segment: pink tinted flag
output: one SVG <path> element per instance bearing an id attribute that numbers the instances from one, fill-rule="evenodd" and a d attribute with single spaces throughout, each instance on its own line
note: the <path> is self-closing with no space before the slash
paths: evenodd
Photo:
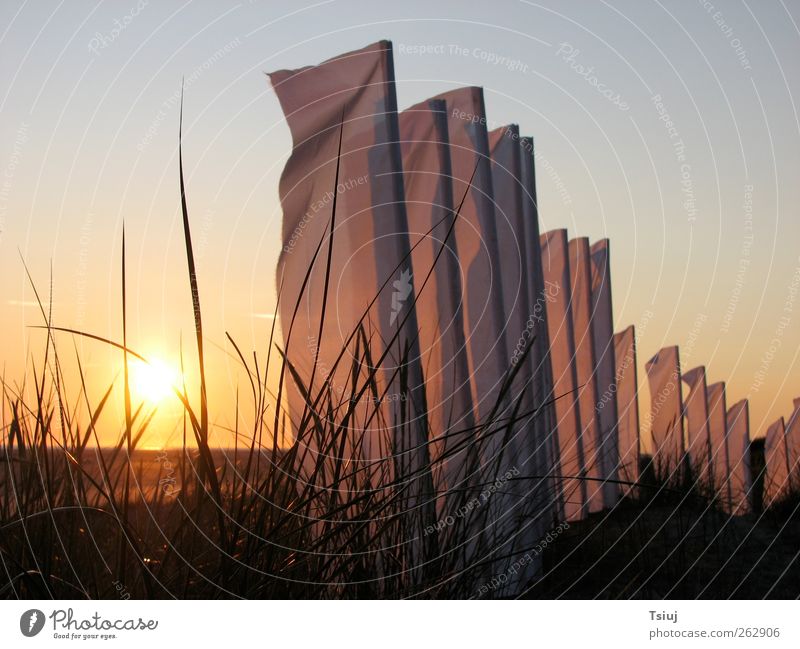
<path id="1" fill-rule="evenodd" d="M 730 407 L 727 412 L 726 419 L 728 431 L 728 450 L 730 466 L 729 478 L 731 485 L 731 514 L 740 515 L 750 512 L 749 502 L 752 485 L 750 462 L 749 404 L 747 399 L 742 399 Z"/>
<path id="2" fill-rule="evenodd" d="M 462 282 L 459 252 L 454 229 L 455 213 L 447 122 L 446 103 L 442 100 L 428 100 L 404 110 L 399 117 L 407 216 L 417 296 L 416 308 L 420 330 L 420 346 L 425 380 L 431 438 L 434 444 L 434 470 L 438 492 L 457 489 L 478 467 L 473 441 L 475 422 L 462 307 Z"/>
<path id="3" fill-rule="evenodd" d="M 465 333 L 478 425 L 486 424 L 498 401 L 501 385 L 510 365 L 505 333 L 505 318 L 493 197 L 491 165 L 482 88 L 464 87 L 436 96 L 446 102 L 454 197 L 466 196 L 455 226 L 456 237 L 464 280 L 464 309 Z M 500 448 L 495 435 L 486 445 L 485 459 L 495 458 Z"/>
<path id="4" fill-rule="evenodd" d="M 558 476 L 555 482 L 556 497 L 566 520 L 579 520 L 588 514 L 586 483 L 583 479 L 584 465 L 579 408 L 577 398 L 577 377 L 574 361 L 575 351 L 570 290 L 570 271 L 566 229 L 548 231 L 541 235 L 541 256 L 545 289 L 551 299 L 547 305 L 547 325 L 550 348 L 549 355 L 553 380 L 553 392 L 555 396 L 555 423 L 557 435 L 556 449 L 558 465 L 556 472 Z"/>
<path id="5" fill-rule="evenodd" d="M 677 480 L 684 454 L 682 396 L 678 346 L 664 347 L 646 363 L 651 402 L 649 420 L 652 439 L 652 460 L 656 473 L 665 480 Z"/>
<path id="6" fill-rule="evenodd" d="M 530 311 L 528 300 L 527 247 L 525 243 L 525 226 L 522 202 L 521 165 L 518 128 L 515 124 L 494 130 L 488 134 L 491 159 L 493 190 L 495 198 L 495 219 L 500 257 L 506 336 L 511 352 L 509 365 L 524 361 L 518 371 L 511 389 L 511 402 L 520 404 L 519 412 L 523 414 L 518 429 L 509 444 L 516 462 L 524 467 L 526 475 L 535 475 L 535 457 L 537 446 L 534 431 L 534 393 L 532 368 L 528 355 L 533 349 L 528 347 L 531 340 L 528 329 L 528 315 Z"/>
<path id="7" fill-rule="evenodd" d="M 413 487 L 405 491 L 408 506 L 415 509 L 428 521 L 432 520 L 431 482 L 428 456 L 425 393 L 422 379 L 414 304 L 415 300 L 404 198 L 391 43 L 382 41 L 313 66 L 271 73 L 270 78 L 292 134 L 293 149 L 281 176 L 279 189 L 283 213 L 283 248 L 278 262 L 279 312 L 286 356 L 294 371 L 283 378 L 289 394 L 289 409 L 295 432 L 313 429 L 332 412 L 335 420 L 327 426 L 347 424 L 350 440 L 363 439 L 356 450 L 358 459 L 381 462 L 387 471 L 416 476 Z M 307 436 L 305 455 L 312 459 L 319 453 L 311 434 Z M 326 397 L 333 402 L 323 407 Z"/>
<path id="8" fill-rule="evenodd" d="M 728 478 L 730 471 L 727 440 L 727 428 L 726 415 L 727 411 L 725 382 L 718 382 L 707 386 L 708 410 L 708 420 L 715 491 L 723 504 L 724 509 L 730 510 L 731 500 L 730 484 Z"/>
<path id="9" fill-rule="evenodd" d="M 524 245 L 526 253 L 526 272 L 528 280 L 528 315 L 524 336 L 529 340 L 533 339 L 533 348 L 529 356 L 533 381 L 533 401 L 537 411 L 534 423 L 535 437 L 537 441 L 537 474 L 543 476 L 551 475 L 553 471 L 553 445 L 555 441 L 554 410 L 551 403 L 553 388 L 551 369 L 548 356 L 549 341 L 546 323 L 547 305 L 551 298 L 545 289 L 542 268 L 535 175 L 533 138 L 523 136 L 520 141 L 522 184 L 522 206 L 524 221 Z M 539 487 L 547 492 L 544 497 L 552 503 L 551 483 L 543 480 Z"/>
<path id="10" fill-rule="evenodd" d="M 765 462 L 764 493 L 764 506 L 769 506 L 780 500 L 789 490 L 789 457 L 785 429 L 784 418 L 780 416 L 768 429 L 766 433 L 764 450 Z"/>
<path id="11" fill-rule="evenodd" d="M 500 265 L 506 321 L 506 337 L 511 351 L 510 364 L 518 367 L 509 398 L 517 409 L 517 422 L 509 440 L 510 456 L 504 467 L 517 467 L 525 478 L 509 485 L 514 500 L 508 503 L 508 517 L 514 529 L 513 541 L 504 548 L 519 561 L 528 553 L 528 548 L 535 546 L 545 531 L 544 527 L 549 524 L 550 494 L 542 477 L 540 461 L 541 447 L 536 435 L 535 390 L 531 356 L 534 350 L 530 319 L 529 284 L 535 278 L 528 276 L 528 261 L 529 247 L 526 241 L 526 228 L 523 204 L 522 156 L 518 126 L 510 125 L 492 131 L 488 134 L 491 159 L 493 189 L 495 200 L 495 219 L 500 255 Z M 539 562 L 535 560 L 527 571 L 528 575 L 533 574 Z"/>
<path id="12" fill-rule="evenodd" d="M 618 478 L 618 465 L 619 452 L 617 403 L 615 377 L 616 373 L 610 263 L 610 244 L 608 239 L 601 239 L 593 244 L 590 248 L 592 312 L 592 330 L 595 358 L 595 371 L 598 395 L 597 414 L 601 443 L 600 449 L 602 474 L 605 479 L 611 481 L 603 485 L 604 506 L 612 508 L 617 501 L 619 493 L 618 485 L 614 483 Z"/>
<path id="13" fill-rule="evenodd" d="M 793 402 L 794 409 L 792 414 L 786 424 L 786 434 L 787 448 L 789 463 L 791 488 L 796 489 L 800 489 L 800 398 L 795 398 Z"/>
<path id="14" fill-rule="evenodd" d="M 712 461 L 711 442 L 709 432 L 706 374 L 704 366 L 699 366 L 682 373 L 682 380 L 688 387 L 684 406 L 687 428 L 687 451 L 693 475 L 702 484 L 707 483 L 711 474 Z"/>
<path id="15" fill-rule="evenodd" d="M 632 325 L 624 330 L 614 335 L 614 351 L 616 371 L 616 398 L 617 402 L 619 458 L 618 468 L 620 480 L 630 483 L 636 483 L 639 477 L 640 433 L 638 402 L 638 384 L 636 352 L 635 327 Z M 633 489 L 629 484 L 622 488 L 623 493 L 629 493 Z"/>
<path id="16" fill-rule="evenodd" d="M 578 390 L 577 395 L 578 401 L 585 474 L 588 479 L 586 487 L 590 513 L 602 510 L 604 506 L 602 481 L 604 477 L 601 434 L 597 414 L 597 406 L 599 398 L 596 380 L 594 342 L 591 322 L 592 316 L 591 269 L 589 240 L 584 237 L 571 240 L 568 247 L 570 275 L 571 309 L 575 346 L 574 360 Z"/>

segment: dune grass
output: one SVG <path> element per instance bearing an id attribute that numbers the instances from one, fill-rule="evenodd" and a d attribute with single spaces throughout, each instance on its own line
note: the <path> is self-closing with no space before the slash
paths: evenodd
<path id="1" fill-rule="evenodd" d="M 0 558 L 7 579 L 0 589 L 3 597 L 340 597 L 465 596 L 490 574 L 497 557 L 495 541 L 484 532 L 490 515 L 488 506 L 439 529 L 434 510 L 443 493 L 432 479 L 438 465 L 467 450 L 476 458 L 488 438 L 507 438 L 520 420 L 536 413 L 522 413 L 510 390 L 516 373 L 510 367 L 491 420 L 470 431 L 451 430 L 444 434 L 461 440 L 433 459 L 428 448 L 423 449 L 427 461 L 416 466 L 391 455 L 369 462 L 349 462 L 346 456 L 361 457 L 367 431 L 353 431 L 356 404 L 374 403 L 366 423 L 384 417 L 378 371 L 395 339 L 388 341 L 382 354 L 374 354 L 366 311 L 327 377 L 315 384 L 316 366 L 308 385 L 278 345 L 274 321 L 264 358 L 249 361 L 230 334 L 228 340 L 240 361 L 250 392 L 252 430 L 239 430 L 239 398 L 236 403 L 236 447 L 229 451 L 211 448 L 200 295 L 192 244 L 179 134 L 179 184 L 189 286 L 195 324 L 199 386 L 174 388 L 184 410 L 184 448 L 157 457 L 138 448 L 156 412 L 131 400 L 129 360 L 148 361 L 128 345 L 125 234 L 123 226 L 121 266 L 121 343 L 89 332 L 54 326 L 31 278 L 46 336 L 42 357 L 33 364 L 34 397 L 26 387 L 2 379 L 2 468 L 0 472 Z M 112 383 L 95 404 L 87 391 L 83 364 L 75 346 L 77 377 L 65 377 L 60 362 L 61 347 L 69 335 L 116 348 L 122 357 L 123 430 L 115 447 L 101 445 L 116 424 L 103 416 L 115 387 Z M 447 504 L 454 512 L 498 476 L 475 466 L 467 480 L 447 493 Z M 279 440 L 287 436 L 285 417 L 281 416 L 285 385 L 289 380 L 303 395 L 307 408 L 296 415 L 291 446 L 280 448 Z M 331 388 L 329 375 L 349 359 L 350 392 L 338 397 Z M 278 395 L 269 394 L 267 378 L 273 363 L 281 363 Z M 405 358 L 401 358 L 395 379 L 405 393 Z M 396 442 L 397 431 L 389 431 L 385 444 L 390 450 Z"/>
<path id="2" fill-rule="evenodd" d="M 579 532 L 592 557 L 611 522 L 628 512 L 661 507 L 684 486 L 644 483 L 616 509 L 623 514 L 596 516 L 543 548 L 538 543 L 508 551 L 493 522 L 499 513 L 491 506 L 471 506 L 485 489 L 507 490 L 504 474 L 510 459 L 499 456 L 485 466 L 477 466 L 487 447 L 505 449 L 508 438 L 540 411 L 524 412 L 513 385 L 521 362 L 511 364 L 491 416 L 472 430 L 448 430 L 441 436 L 458 440 L 444 451 L 425 448 L 425 465 L 401 462 L 390 454 L 381 459 L 356 462 L 347 459 L 364 456 L 367 431 L 355 429 L 356 404 L 375 404 L 365 417 L 366 423 L 384 418 L 379 370 L 388 352 L 374 353 L 366 311 L 325 378 L 312 373 L 308 384 L 278 344 L 274 320 L 263 355 L 246 355 L 230 333 L 226 336 L 239 362 L 250 392 L 235 402 L 234 449 L 214 449 L 211 444 L 200 293 L 193 251 L 179 135 L 179 181 L 189 289 L 192 298 L 199 385 L 174 388 L 183 409 L 183 448 L 155 454 L 138 447 L 156 412 L 132 399 L 128 371 L 130 359 L 148 362 L 128 344 L 125 236 L 123 227 L 121 266 L 122 342 L 55 325 L 31 279 L 40 310 L 45 344 L 31 371 L 32 387 L 2 378 L 2 430 L 0 454 L 0 559 L 4 576 L 0 596 L 8 598 L 381 598 L 414 597 L 467 598 L 482 592 L 494 574 L 521 553 L 531 552 L 545 557 L 545 577 L 529 595 L 553 596 L 570 591 L 562 580 L 581 583 L 571 572 L 580 562 L 560 557 Z M 116 386 L 111 384 L 96 401 L 88 393 L 84 368 L 75 345 L 77 375 L 65 377 L 60 359 L 68 339 L 80 336 L 117 350 L 122 358 L 124 415 L 118 442 L 110 448 L 100 443 L 121 426 L 105 413 Z M 512 478 L 526 482 L 530 510 L 549 516 L 547 476 L 522 474 Z M 437 477 L 444 462 L 466 452 L 472 459 L 463 483 L 445 492 Z M 284 415 L 285 387 L 291 381 L 307 403 L 288 432 Z M 639 517 L 622 536 L 644 548 L 657 537 Z M 331 375 L 344 363 L 351 380 L 344 395 L 331 389 Z M 695 488 L 689 501 L 716 512 L 713 496 Z M 277 394 L 270 393 L 267 379 L 275 362 L 281 364 Z M 240 429 L 240 408 L 251 407 L 249 431 Z M 395 377 L 402 391 L 407 391 L 402 357 Z M 388 427 L 385 448 L 393 449 L 398 432 Z M 631 592 L 630 585 L 605 593 L 622 597 Z M 279 441 L 290 437 L 291 444 L 283 448 Z"/>

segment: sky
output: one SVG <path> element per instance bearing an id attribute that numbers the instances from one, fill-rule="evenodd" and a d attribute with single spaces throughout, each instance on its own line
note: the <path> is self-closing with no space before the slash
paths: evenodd
<path id="1" fill-rule="evenodd" d="M 19 384 L 45 346 L 40 316 L 24 265 L 47 303 L 52 272 L 53 323 L 121 340 L 121 242 L 124 223 L 127 250 L 128 338 L 131 347 L 176 369 L 183 348 L 188 382 L 195 381 L 192 312 L 180 218 L 177 149 L 180 88 L 184 79 L 184 163 L 207 345 L 213 421 L 222 429 L 235 426 L 232 398 L 248 384 L 225 334 L 229 332 L 249 359 L 254 349 L 264 361 L 275 308 L 275 266 L 281 243 L 278 179 L 291 147 L 289 132 L 265 72 L 311 64 L 382 39 L 393 41 L 399 109 L 462 84 L 484 86 L 489 126 L 516 123 L 535 140 L 541 230 L 567 227 L 571 236 L 610 237 L 615 328 L 637 325 L 640 381 L 644 382 L 643 363 L 663 346 L 679 344 L 683 368 L 706 365 L 709 382 L 727 381 L 729 405 L 747 396 L 751 404 L 751 436 L 760 436 L 776 417 L 791 415 L 792 398 L 800 395 L 800 182 L 800 124 L 796 102 L 800 88 L 800 4 L 786 1 L 486 2 L 292 2 L 56 1 L 4 2 L 0 5 L 0 360 L 6 382 Z M 121 372 L 120 355 L 101 343 L 59 337 L 65 365 L 78 350 L 94 396 Z M 153 448 L 177 442 L 168 422 L 146 439 Z M 161 404 L 164 423 L 180 408 L 174 400 Z"/>

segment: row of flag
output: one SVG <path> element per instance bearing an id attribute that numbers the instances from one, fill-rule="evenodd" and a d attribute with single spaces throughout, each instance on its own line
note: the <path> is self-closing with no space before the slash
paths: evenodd
<path id="1" fill-rule="evenodd" d="M 312 66 L 269 75 L 292 134 L 293 150 L 280 179 L 284 243 L 278 264 L 279 311 L 290 375 L 284 383 L 293 430 L 330 426 L 348 431 L 340 451 L 352 466 L 392 457 L 391 478 L 412 480 L 408 501 L 429 524 L 454 511 L 449 496 L 510 478 L 493 498 L 494 514 L 489 515 L 495 541 L 513 554 L 543 535 L 554 520 L 572 521 L 609 507 L 640 484 L 640 431 L 635 327 L 613 332 L 609 240 L 569 239 L 566 229 L 539 232 L 533 142 L 513 125 L 488 130 L 482 88 L 466 87 L 447 92 L 398 112 L 391 43 L 383 41 Z M 708 384 L 703 366 L 682 372 L 678 347 L 665 347 L 645 364 L 650 391 L 651 464 L 657 478 L 668 482 L 689 478 L 710 491 L 729 513 L 747 513 L 752 489 L 748 401 L 727 406 L 724 382 Z M 797 470 L 800 447 L 800 399 L 787 426 L 780 419 L 767 431 L 765 494 L 768 504 L 785 495 Z M 323 452 L 309 440 L 308 454 Z"/>

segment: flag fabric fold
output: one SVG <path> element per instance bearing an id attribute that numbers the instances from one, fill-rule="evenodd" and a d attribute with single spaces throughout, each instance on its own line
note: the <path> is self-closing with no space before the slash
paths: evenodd
<path id="1" fill-rule="evenodd" d="M 584 479 L 584 464 L 579 407 L 577 399 L 577 376 L 574 362 L 575 350 L 570 290 L 570 273 L 567 232 L 562 229 L 541 234 L 541 256 L 545 288 L 553 300 L 548 303 L 547 318 L 547 327 L 550 344 L 549 354 L 553 383 L 556 436 L 557 469 L 554 487 L 558 506 L 564 519 L 569 521 L 583 519 L 588 514 L 587 487 Z"/>
<path id="2" fill-rule="evenodd" d="M 614 334 L 614 354 L 616 369 L 616 394 L 618 418 L 618 440 L 619 450 L 618 473 L 620 480 L 629 483 L 636 483 L 639 479 L 640 431 L 638 400 L 638 385 L 635 328 L 632 324 L 624 330 Z M 622 487 L 622 493 L 629 494 L 634 489 L 629 484 Z"/>
<path id="3" fill-rule="evenodd" d="M 406 505 L 428 525 L 435 521 L 427 439 L 426 406 L 414 308 L 415 298 L 405 209 L 391 43 L 382 41 L 313 66 L 271 73 L 270 78 L 292 134 L 293 148 L 280 179 L 279 191 L 283 213 L 283 247 L 278 264 L 279 309 L 286 357 L 293 370 L 286 380 L 290 414 L 295 434 L 323 420 L 330 429 L 346 424 L 350 440 L 363 439 L 348 455 L 368 467 L 378 462 L 398 479 L 414 476 L 404 495 Z M 305 453 L 315 462 L 315 455 L 335 452 L 315 447 L 314 435 L 307 435 Z M 320 400 L 329 394 L 334 401 L 324 408 Z M 331 411 L 336 421 L 328 421 Z"/>
<path id="4" fill-rule="evenodd" d="M 536 436 L 533 368 L 530 357 L 533 347 L 528 329 L 529 303 L 529 283 L 535 279 L 528 276 L 528 252 L 523 204 L 522 166 L 519 131 L 515 124 L 492 130 L 488 135 L 492 175 L 492 184 L 495 201 L 495 220 L 500 258 L 506 336 L 511 352 L 508 366 L 515 366 L 516 374 L 510 388 L 511 405 L 516 411 L 514 428 L 508 442 L 508 458 L 501 464 L 500 472 L 517 469 L 522 479 L 515 480 L 507 490 L 513 494 L 513 502 L 507 502 L 508 511 L 503 512 L 506 524 L 513 530 L 513 540 L 504 550 L 520 561 L 543 535 L 548 505 L 548 492 L 544 489 L 538 463 L 539 444 Z M 534 561 L 526 562 L 526 573 L 531 576 L 538 568 L 540 560 L 537 556 Z"/>
<path id="5" fill-rule="evenodd" d="M 729 479 L 730 467 L 728 454 L 726 412 L 727 413 L 725 382 L 718 382 L 707 386 L 708 410 L 708 421 L 713 469 L 713 475 L 715 492 L 726 510 L 730 510 L 731 502 L 731 496 Z"/>
<path id="6" fill-rule="evenodd" d="M 731 496 L 730 514 L 741 515 L 750 512 L 750 495 L 752 484 L 750 464 L 749 406 L 748 399 L 742 399 L 729 408 L 726 415 L 727 433 L 727 441 L 730 469 L 729 475 Z"/>
<path id="7" fill-rule="evenodd" d="M 465 334 L 478 427 L 488 425 L 490 417 L 497 418 L 496 412 L 502 384 L 510 365 L 506 342 L 504 306 L 500 273 L 500 258 L 495 219 L 490 156 L 482 88 L 465 86 L 434 97 L 446 101 L 453 188 L 453 195 L 460 198 L 466 195 L 455 226 L 456 239 L 464 277 L 464 306 Z M 492 434 L 485 445 L 484 462 L 497 458 L 501 445 Z"/>
<path id="8" fill-rule="evenodd" d="M 475 424 L 469 367 L 465 340 L 460 257 L 455 230 L 455 213 L 447 120 L 447 108 L 444 100 L 429 100 L 406 109 L 399 116 L 406 207 L 417 298 L 415 306 L 419 325 L 420 348 L 426 387 L 430 434 L 434 449 L 433 463 L 437 493 L 458 489 L 477 470 L 476 448 L 474 444 Z"/>
<path id="9" fill-rule="evenodd" d="M 652 463 L 657 475 L 663 479 L 675 482 L 680 480 L 680 471 L 684 453 L 683 424 L 683 409 L 678 346 L 664 347 L 645 364 L 650 390 L 651 405 L 649 419 L 652 443 Z"/>
<path id="10" fill-rule="evenodd" d="M 786 446 L 789 462 L 789 488 L 793 490 L 800 490 L 800 397 L 794 400 L 792 414 L 786 422 Z"/>
<path id="11" fill-rule="evenodd" d="M 786 424 L 786 437 L 789 461 L 790 481 L 790 488 L 795 490 L 800 489 L 800 398 L 795 398 L 793 402 L 794 409 L 792 414 Z"/>
<path id="12" fill-rule="evenodd" d="M 703 486 L 707 484 L 712 473 L 712 449 L 709 431 L 708 402 L 705 367 L 699 366 L 683 373 L 681 378 L 688 388 L 688 392 L 685 398 L 684 409 L 686 415 L 687 433 L 687 451 L 691 470 L 694 478 Z"/>
<path id="13" fill-rule="evenodd" d="M 789 490 L 789 482 L 790 466 L 784 419 L 781 417 L 767 428 L 764 446 L 765 468 L 763 497 L 765 506 L 770 506 L 781 500 Z"/>
<path id="14" fill-rule="evenodd" d="M 570 278 L 571 310 L 575 349 L 574 362 L 578 389 L 577 395 L 584 463 L 583 467 L 587 480 L 586 487 L 589 511 L 594 512 L 601 511 L 604 506 L 603 491 L 604 469 L 602 455 L 603 443 L 597 415 L 597 404 L 599 400 L 596 378 L 596 366 L 592 320 L 591 268 L 589 240 L 583 237 L 570 240 L 568 245 Z"/>
<path id="15" fill-rule="evenodd" d="M 533 347 L 529 355 L 533 385 L 533 402 L 536 409 L 534 428 L 536 442 L 537 476 L 552 476 L 555 465 L 553 451 L 555 418 L 552 404 L 553 392 L 552 374 L 549 359 L 549 341 L 547 329 L 547 306 L 551 295 L 545 290 L 542 268 L 534 160 L 534 143 L 532 137 L 521 137 L 520 142 L 522 184 L 522 207 L 524 231 L 524 246 L 526 253 L 526 272 L 528 280 L 528 313 L 524 335 L 527 341 L 532 341 Z M 539 482 L 539 487 L 548 505 L 548 511 L 552 511 L 553 503 L 552 485 L 550 480 L 546 479 Z"/>
<path id="16" fill-rule="evenodd" d="M 600 451 L 602 475 L 606 482 L 603 487 L 603 498 L 605 507 L 613 507 L 616 503 L 619 495 L 617 466 L 619 457 L 618 420 L 615 352 L 610 263 L 610 243 L 608 239 L 601 239 L 592 245 L 590 251 L 591 275 L 591 294 L 592 332 L 595 357 L 595 369 L 598 398 L 596 406 L 601 443 Z"/>
<path id="17" fill-rule="evenodd" d="M 492 172 L 482 87 L 463 87 L 438 95 L 434 99 L 444 101 L 446 106 L 453 193 L 459 211 L 454 228 L 463 278 L 462 305 L 464 316 L 464 339 L 466 346 L 476 424 L 475 438 L 480 462 L 480 483 L 484 485 L 503 484 L 479 510 L 484 522 L 480 538 L 491 547 L 491 556 L 486 557 L 488 571 L 500 573 L 507 571 L 507 557 L 513 554 L 507 547 L 514 537 L 513 521 L 519 510 L 514 508 L 515 498 L 510 495 L 517 485 L 510 482 L 509 463 L 515 459 L 507 442 L 515 430 L 508 425 L 510 399 L 501 392 L 511 364 L 507 344 L 499 246 L 496 226 Z"/>

